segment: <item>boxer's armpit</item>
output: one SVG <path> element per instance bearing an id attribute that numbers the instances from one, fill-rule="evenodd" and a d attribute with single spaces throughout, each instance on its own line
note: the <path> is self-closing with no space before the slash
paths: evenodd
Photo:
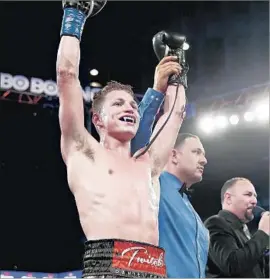
<path id="1" fill-rule="evenodd" d="M 159 175 L 160 173 L 160 168 L 158 167 L 158 163 L 153 163 L 153 165 L 151 169 L 151 177 L 155 177 Z"/>
<path id="2" fill-rule="evenodd" d="M 75 145 L 76 149 L 76 151 L 78 151 L 84 154 L 85 156 L 93 161 L 94 161 L 94 148 L 90 146 L 90 144 L 88 140 L 87 139 L 87 135 L 79 133 L 76 133 L 74 136 Z"/>
<path id="3" fill-rule="evenodd" d="M 154 178 L 158 176 L 159 176 L 160 172 L 160 169 L 162 165 L 161 159 L 155 155 L 155 154 L 151 148 L 150 147 L 149 153 L 151 160 L 151 177 Z"/>

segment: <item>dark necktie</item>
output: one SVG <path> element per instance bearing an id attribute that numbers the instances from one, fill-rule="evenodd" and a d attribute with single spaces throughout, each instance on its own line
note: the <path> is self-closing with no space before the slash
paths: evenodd
<path id="1" fill-rule="evenodd" d="M 184 192 L 187 196 L 190 201 L 191 199 L 191 194 L 193 191 L 193 189 L 188 189 L 186 188 L 186 184 L 184 183 L 180 189 L 179 192 L 183 198 L 183 196 Z"/>
<path id="2" fill-rule="evenodd" d="M 246 224 L 244 224 L 243 227 L 243 231 L 247 238 L 250 239 L 251 239 L 251 235 L 248 228 Z"/>

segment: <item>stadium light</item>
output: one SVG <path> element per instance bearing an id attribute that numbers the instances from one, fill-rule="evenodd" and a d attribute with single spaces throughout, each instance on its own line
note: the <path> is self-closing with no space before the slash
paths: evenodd
<path id="1" fill-rule="evenodd" d="M 103 86 L 98 82 L 92 82 L 91 81 L 90 86 L 96 88 L 100 88 Z"/>
<path id="2" fill-rule="evenodd" d="M 184 50 L 188 50 L 190 46 L 189 45 L 187 42 L 184 42 L 183 47 Z"/>
<path id="3" fill-rule="evenodd" d="M 216 116 L 215 119 L 215 126 L 218 128 L 224 129 L 228 124 L 228 120 L 226 116 L 223 116 L 219 115 L 221 116 Z"/>
<path id="4" fill-rule="evenodd" d="M 245 111 L 244 118 L 247 122 L 249 122 L 253 121 L 255 116 L 253 112 L 249 111 L 247 111 L 246 113 Z"/>
<path id="5" fill-rule="evenodd" d="M 239 121 L 239 119 L 238 115 L 231 115 L 229 119 L 229 122 L 233 125 L 237 125 Z"/>
<path id="6" fill-rule="evenodd" d="M 231 126 L 242 128 L 247 127 L 257 126 L 261 126 L 265 127 L 264 123 L 265 124 L 269 124 L 270 120 L 269 115 L 269 83 L 266 88 L 261 92 L 257 92 L 260 94 L 255 94 L 251 99 L 245 100 L 243 99 L 244 102 L 238 102 L 238 98 L 233 107 L 228 105 L 224 106 L 223 105 L 217 108 L 216 103 L 209 112 L 209 109 L 204 112 L 204 115 L 200 115 L 197 124 L 199 129 L 204 132 L 209 134 L 215 131 L 220 132 L 224 131 Z M 200 109 L 200 113 L 203 113 L 201 110 Z M 243 95 L 241 91 L 241 96 Z M 268 94 L 266 97 L 266 93 Z"/>
<path id="7" fill-rule="evenodd" d="M 199 124 L 199 128 L 206 133 L 211 133 L 214 128 L 214 122 L 212 118 L 213 117 L 204 117 L 200 120 Z"/>
<path id="8" fill-rule="evenodd" d="M 268 120 L 269 118 L 269 104 L 261 104 L 257 106 L 255 110 L 257 118 L 260 120 L 265 121 L 263 120 Z"/>
<path id="9" fill-rule="evenodd" d="M 97 69 L 93 69 L 91 70 L 90 71 L 90 75 L 95 76 L 97 76 L 99 73 Z"/>

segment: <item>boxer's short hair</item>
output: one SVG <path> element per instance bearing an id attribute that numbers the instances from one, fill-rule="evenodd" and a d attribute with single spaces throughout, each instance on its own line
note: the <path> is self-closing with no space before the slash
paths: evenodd
<path id="1" fill-rule="evenodd" d="M 230 179 L 225 182 L 221 189 L 221 204 L 223 204 L 224 200 L 224 196 L 228 189 L 232 188 L 238 181 L 249 181 L 249 182 L 251 181 L 246 178 L 242 177 L 235 177 Z"/>
<path id="2" fill-rule="evenodd" d="M 193 134 L 189 133 L 179 133 L 176 140 L 174 148 L 175 148 L 175 149 L 180 147 L 186 140 L 186 139 L 191 138 L 195 138 L 199 140 L 201 139 L 197 136 Z"/>
<path id="3" fill-rule="evenodd" d="M 94 94 L 92 104 L 92 111 L 97 113 L 100 112 L 106 96 L 107 96 L 107 94 L 113 91 L 124 91 L 131 95 L 134 99 L 134 93 L 132 89 L 132 86 L 123 84 L 115 81 L 111 81 L 107 83 L 107 85 L 98 92 Z"/>

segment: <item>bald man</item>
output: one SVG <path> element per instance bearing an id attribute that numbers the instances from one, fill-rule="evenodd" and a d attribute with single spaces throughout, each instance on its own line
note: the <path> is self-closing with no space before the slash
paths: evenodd
<path id="1" fill-rule="evenodd" d="M 238 177 L 226 181 L 221 190 L 221 196 L 222 210 L 216 215 L 209 218 L 205 221 L 205 225 L 208 229 L 210 234 L 210 243 L 208 265 L 208 272 L 207 277 L 235 277 L 258 278 L 262 278 L 266 276 L 265 271 L 265 254 L 269 244 L 270 222 L 269 212 L 264 212 L 259 223 L 258 230 L 252 237 L 250 234 L 246 224 L 254 218 L 253 211 L 257 203 L 257 194 L 254 186 L 249 179 Z"/>

